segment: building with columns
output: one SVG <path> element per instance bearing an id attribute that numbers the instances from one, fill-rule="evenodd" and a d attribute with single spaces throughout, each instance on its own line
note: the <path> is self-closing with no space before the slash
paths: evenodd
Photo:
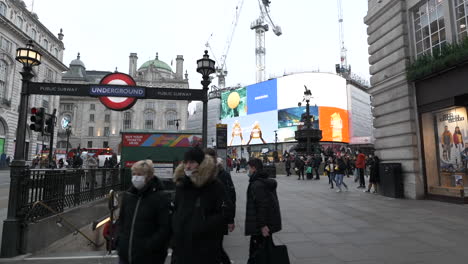
<path id="1" fill-rule="evenodd" d="M 468 140 L 467 108 L 468 102 L 468 39 L 467 41 L 468 0 L 369 0 L 367 16 L 363 20 L 368 26 L 369 57 L 371 80 L 371 88 L 375 133 L 375 145 L 376 153 L 384 163 L 401 162 L 405 197 L 416 199 L 426 198 L 465 202 L 468 184 L 467 172 L 468 164 Z"/>
<path id="2" fill-rule="evenodd" d="M 78 97 L 62 96 L 60 102 L 61 113 L 59 120 L 66 118 L 70 120 L 72 125 L 68 148 L 104 148 L 109 147 L 118 152 L 121 139 L 120 132 L 129 129 L 155 130 L 168 131 L 185 130 L 188 116 L 187 107 L 188 101 L 178 101 L 147 99 L 139 99 L 131 109 L 121 112 L 110 110 L 100 103 L 99 99 L 90 97 Z M 160 60 L 157 53 L 154 60 L 147 61 L 137 68 L 138 58 L 136 53 L 131 53 L 129 57 L 129 75 L 133 77 L 138 86 L 180 89 L 189 89 L 188 75 L 183 73 L 183 55 L 176 55 L 176 72 L 168 64 Z M 62 75 L 62 82 L 67 83 L 96 84 L 106 75 L 112 73 L 105 71 L 87 71 L 79 53 L 77 58 L 70 63 L 69 70 Z M 65 150 L 67 146 L 67 136 L 65 128 L 59 128 L 58 141 L 58 148 Z"/>
<path id="3" fill-rule="evenodd" d="M 15 60 L 17 47 L 25 47 L 29 40 L 33 40 L 34 48 L 42 54 L 41 65 L 32 68 L 35 76 L 32 80 L 34 82 L 61 82 L 61 73 L 68 69 L 62 62 L 64 47 L 62 40 L 64 35 L 60 32 L 57 36 L 50 32 L 40 21 L 37 15 L 28 11 L 24 2 L 16 0 L 0 0 L 0 155 L 4 153 L 13 158 L 19 110 L 21 83 L 21 78 L 22 64 Z M 27 127 L 25 148 L 26 155 L 26 159 L 31 160 L 34 154 L 40 152 L 44 145 L 49 145 L 49 137 L 42 137 L 38 132 L 33 132 Z M 30 95 L 28 108 L 35 107 L 44 107 L 47 113 L 52 113 L 53 109 L 59 107 L 59 96 Z"/>

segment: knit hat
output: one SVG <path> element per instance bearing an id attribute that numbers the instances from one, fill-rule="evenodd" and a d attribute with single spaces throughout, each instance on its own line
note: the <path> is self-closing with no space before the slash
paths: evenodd
<path id="1" fill-rule="evenodd" d="M 198 147 L 194 147 L 190 149 L 184 154 L 184 161 L 195 161 L 200 164 L 201 164 L 204 159 L 205 155 L 205 153 Z"/>

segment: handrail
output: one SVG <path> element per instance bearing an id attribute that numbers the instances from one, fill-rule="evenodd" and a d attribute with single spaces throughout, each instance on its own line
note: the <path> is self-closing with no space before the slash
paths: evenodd
<path id="1" fill-rule="evenodd" d="M 28 219 L 29 214 L 37 205 L 41 205 L 42 206 L 51 212 L 56 216 L 58 217 L 66 223 L 76 232 L 80 234 L 91 243 L 96 247 L 100 247 L 105 244 L 104 243 L 98 244 L 81 231 L 77 227 L 62 216 L 62 214 L 57 212 L 46 204 L 41 201 L 36 201 L 33 205 L 28 213 L 25 218 L 26 219 Z"/>

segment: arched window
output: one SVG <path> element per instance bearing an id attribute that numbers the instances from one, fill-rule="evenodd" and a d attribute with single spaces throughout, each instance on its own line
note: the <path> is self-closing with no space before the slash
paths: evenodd
<path id="1" fill-rule="evenodd" d="M 167 128 L 175 128 L 176 126 L 177 112 L 173 111 L 170 111 L 166 112 L 166 120 Z"/>
<path id="2" fill-rule="evenodd" d="M 19 15 L 16 19 L 16 24 L 18 28 L 23 29 L 23 25 L 24 21 Z"/>
<path id="3" fill-rule="evenodd" d="M 32 28 L 31 31 L 31 39 L 35 41 L 36 39 L 37 31 L 36 30 Z"/>
<path id="4" fill-rule="evenodd" d="M 6 93 L 7 83 L 6 85 L 8 71 L 7 69 L 7 65 L 4 60 L 0 60 L 0 99 L 5 98 L 6 98 Z"/>
<path id="5" fill-rule="evenodd" d="M 124 114 L 123 123 L 123 127 L 124 131 L 126 129 L 131 129 L 132 127 L 132 113 L 130 112 L 126 112 Z"/>
<path id="6" fill-rule="evenodd" d="M 43 48 L 47 50 L 49 49 L 49 43 L 47 39 L 44 39 L 43 42 Z"/>
<path id="7" fill-rule="evenodd" d="M 6 16 L 6 12 L 7 8 L 6 4 L 2 2 L 0 2 L 0 15 L 5 16 Z"/>
<path id="8" fill-rule="evenodd" d="M 3 120 L 0 120 L 0 138 L 5 138 L 7 133 L 6 125 L 4 124 Z"/>
<path id="9" fill-rule="evenodd" d="M 154 127 L 154 123 L 155 115 L 154 111 L 145 111 L 144 116 L 144 128 L 147 129 L 153 129 Z"/>

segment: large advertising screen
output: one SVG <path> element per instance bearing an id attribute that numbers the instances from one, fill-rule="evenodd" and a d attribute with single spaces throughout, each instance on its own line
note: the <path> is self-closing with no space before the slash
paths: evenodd
<path id="1" fill-rule="evenodd" d="M 309 109 L 312 127 L 322 130 L 322 141 L 349 142 L 349 127 L 347 97 L 346 80 L 334 74 L 322 73 L 303 73 L 290 75 L 222 93 L 221 98 L 221 118 L 223 123 L 228 124 L 228 145 L 232 146 L 269 143 L 275 143 L 275 130 L 278 137 L 278 142 L 285 142 L 296 141 L 294 137 L 296 131 L 304 125 L 306 113 L 306 104 L 303 100 L 305 88 L 311 90 L 312 96 Z"/>

